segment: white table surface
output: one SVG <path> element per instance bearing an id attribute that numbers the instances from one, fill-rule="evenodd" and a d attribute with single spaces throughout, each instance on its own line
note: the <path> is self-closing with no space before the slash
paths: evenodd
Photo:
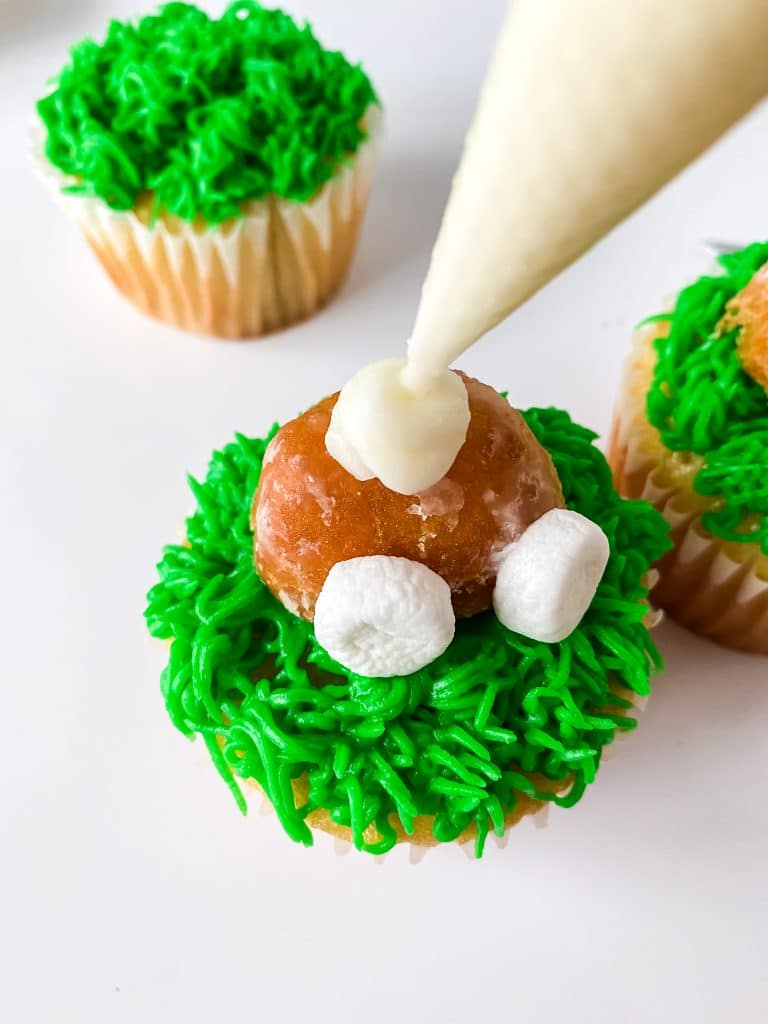
<path id="1" fill-rule="evenodd" d="M 668 664 L 636 734 L 618 747 L 579 806 L 553 813 L 544 831 L 523 822 L 507 845 L 473 864 L 455 847 L 437 849 L 415 868 L 400 848 L 380 864 L 363 854 L 338 857 L 324 839 L 311 851 L 291 844 L 273 817 L 240 817 L 200 744 L 190 745 L 170 726 L 157 688 L 166 650 L 146 635 L 141 612 L 161 546 L 177 536 L 190 501 L 184 472 L 203 473 L 209 453 L 238 431 L 260 433 L 340 385 L 362 363 L 396 352 L 407 335 L 449 182 L 503 5 L 501 1 L 295 0 L 294 13 L 311 16 L 322 38 L 366 63 L 387 106 L 388 134 L 361 247 L 349 284 L 329 309 L 305 324 L 262 342 L 233 344 L 187 336 L 143 318 L 119 296 L 29 169 L 25 140 L 32 106 L 72 40 L 102 30 L 107 13 L 131 14 L 131 2 L 0 0 L 0 175 L 4 237 L 0 250 L 0 420 L 1 720 L 0 767 L 0 1019 L 10 1024 L 239 1021 L 432 1020 L 757 1022 L 768 1013 L 768 808 L 768 660 L 731 653 L 666 624 L 657 635 Z M 517 405 L 559 404 L 604 434 L 631 325 L 707 264 L 701 241 L 710 236 L 748 241 L 768 235 L 768 111 L 765 107 L 465 357 L 465 369 L 509 391 Z"/>

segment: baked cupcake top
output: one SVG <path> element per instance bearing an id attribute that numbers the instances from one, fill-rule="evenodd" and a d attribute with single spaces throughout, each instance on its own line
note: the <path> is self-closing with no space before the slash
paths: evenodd
<path id="1" fill-rule="evenodd" d="M 154 208 L 190 222 L 199 216 L 212 225 L 241 214 L 244 203 L 269 195 L 297 201 L 309 200 L 366 138 L 364 115 L 378 99 L 365 72 L 338 52 L 323 48 L 308 25 L 300 25 L 282 11 L 266 9 L 252 0 L 237 0 L 216 20 L 189 3 L 170 3 L 135 22 L 111 21 L 102 44 L 87 38 L 72 48 L 69 62 L 56 77 L 53 90 L 36 106 L 47 131 L 45 154 L 54 166 L 74 180 L 67 192 L 100 198 L 115 210 L 131 210 L 139 199 L 150 193 Z"/>
<path id="2" fill-rule="evenodd" d="M 213 456 L 204 482 L 190 481 L 198 506 L 187 522 L 186 543 L 168 546 L 158 567 L 160 580 L 148 594 L 147 623 L 153 636 L 173 641 L 161 685 L 170 718 L 184 734 L 202 736 L 213 760 L 243 810 L 246 804 L 236 778 L 255 780 L 272 803 L 285 830 L 295 841 L 312 844 L 307 818 L 322 809 L 334 825 L 349 828 L 354 845 L 370 853 L 383 853 L 426 818 L 437 842 L 449 842 L 474 829 L 478 856 L 491 829 L 503 835 L 506 818 L 526 796 L 572 806 L 594 779 L 604 746 L 619 732 L 633 727 L 631 695 L 645 695 L 659 658 L 645 624 L 646 570 L 669 547 L 663 518 L 644 502 L 622 500 L 614 491 L 606 459 L 592 444 L 594 435 L 556 409 L 532 409 L 522 414 L 532 432 L 552 457 L 568 507 L 596 521 L 610 541 L 610 558 L 592 604 L 578 627 L 559 644 L 529 640 L 505 628 L 491 611 L 458 621 L 453 642 L 434 662 L 409 676 L 375 679 L 359 676 L 333 661 L 317 642 L 312 624 L 292 614 L 272 595 L 254 567 L 250 513 L 269 439 L 241 437 Z"/>
<path id="3" fill-rule="evenodd" d="M 723 273 L 703 277 L 681 291 L 672 311 L 651 319 L 664 323 L 665 331 L 654 343 L 657 357 L 646 405 L 648 418 L 669 450 L 693 454 L 701 462 L 692 482 L 696 492 L 715 499 L 715 506 L 704 514 L 701 521 L 711 533 L 729 541 L 757 544 L 768 555 L 768 395 L 764 385 L 768 368 L 768 281 L 760 271 L 768 262 L 768 243 L 761 243 L 719 258 Z"/>

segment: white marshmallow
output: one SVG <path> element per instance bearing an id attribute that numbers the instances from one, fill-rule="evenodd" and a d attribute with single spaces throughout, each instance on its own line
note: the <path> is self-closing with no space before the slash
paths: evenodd
<path id="1" fill-rule="evenodd" d="M 449 585 L 428 567 L 406 558 L 390 556 L 364 556 L 336 563 L 330 570 L 316 602 L 314 625 L 317 641 L 336 661 L 352 671 L 370 677 L 385 677 L 406 675 L 426 666 L 446 650 L 454 636 L 455 622 Z"/>
<path id="2" fill-rule="evenodd" d="M 493 599 L 496 615 L 507 628 L 524 636 L 544 642 L 557 642 L 568 636 L 578 625 L 591 603 L 608 561 L 609 544 L 606 536 L 597 524 L 574 511 L 553 508 L 529 526 L 521 536 L 502 552 Z"/>

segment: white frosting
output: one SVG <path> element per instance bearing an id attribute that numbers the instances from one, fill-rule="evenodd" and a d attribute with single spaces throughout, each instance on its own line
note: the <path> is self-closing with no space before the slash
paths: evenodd
<path id="1" fill-rule="evenodd" d="M 499 38 L 432 257 L 408 351 L 408 369 L 401 382 L 421 391 L 420 404 L 411 403 L 407 422 L 398 416 L 410 403 L 382 369 L 359 374 L 343 391 L 343 426 L 335 424 L 331 452 L 353 474 L 373 473 L 395 490 L 410 490 L 409 461 L 417 454 L 419 468 L 414 474 L 422 488 L 437 482 L 458 453 L 459 421 L 449 426 L 455 395 L 443 384 L 448 366 L 484 333 L 498 323 L 658 189 L 768 92 L 768 5 L 765 0 L 573 0 L 514 0 Z M 395 403 L 388 412 L 379 401 L 372 414 L 370 402 L 386 393 Z M 352 386 L 355 398 L 347 403 L 345 391 Z M 373 448 L 387 448 L 381 461 Z M 430 420 L 437 419 L 441 429 L 432 431 Z"/>
<path id="2" fill-rule="evenodd" d="M 387 488 L 405 494 L 416 494 L 440 480 L 450 468 L 465 439 L 470 417 L 466 389 L 460 377 L 445 368 L 440 375 L 412 385 L 404 376 L 405 358 L 393 358 L 364 367 L 344 387 L 334 408 L 326 438 L 326 446 L 330 454 L 354 476 L 361 480 L 377 477 Z"/>

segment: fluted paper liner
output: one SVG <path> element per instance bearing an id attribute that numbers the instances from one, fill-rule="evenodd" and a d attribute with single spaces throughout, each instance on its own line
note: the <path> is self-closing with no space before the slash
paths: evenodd
<path id="1" fill-rule="evenodd" d="M 619 394 L 608 455 L 617 489 L 626 497 L 646 499 L 662 513 L 670 526 L 674 547 L 657 565 L 661 577 L 651 593 L 651 600 L 680 624 L 730 647 L 768 655 L 768 558 L 756 543 L 727 541 L 712 534 L 702 524 L 702 516 L 716 505 L 716 499 L 695 493 L 692 482 L 703 461 L 699 455 L 669 451 L 663 444 L 657 430 L 646 420 L 645 399 L 651 383 L 655 354 L 652 343 L 666 328 L 662 322 L 645 326 L 636 333 Z"/>
<path id="2" fill-rule="evenodd" d="M 247 204 L 243 217 L 212 226 L 165 215 L 150 223 L 149 202 L 139 202 L 132 211 L 114 211 L 98 198 L 68 195 L 61 190 L 69 180 L 42 157 L 37 161 L 53 192 L 80 229 L 117 288 L 146 313 L 184 329 L 231 339 L 256 337 L 301 320 L 325 305 L 342 285 L 353 258 L 372 182 L 380 125 L 379 111 L 373 107 L 365 117 L 369 135 L 351 162 L 344 164 L 310 201 L 299 203 L 272 196 Z"/>

